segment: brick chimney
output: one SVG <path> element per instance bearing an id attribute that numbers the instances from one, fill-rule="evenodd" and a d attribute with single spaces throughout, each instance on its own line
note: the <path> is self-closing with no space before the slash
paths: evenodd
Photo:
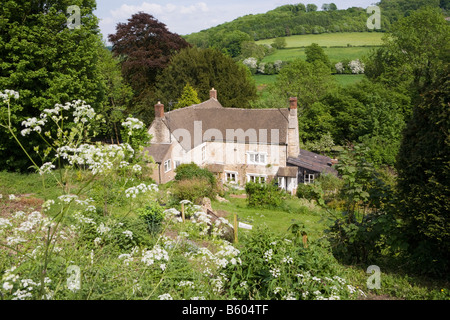
<path id="1" fill-rule="evenodd" d="M 291 110 L 293 109 L 297 109 L 298 107 L 298 101 L 297 97 L 292 97 L 289 99 L 290 105 L 289 109 Z"/>
<path id="2" fill-rule="evenodd" d="M 216 91 L 213 87 L 210 91 L 210 98 L 212 99 L 216 99 L 217 101 L 217 89 Z"/>
<path id="3" fill-rule="evenodd" d="M 288 157 L 292 157 L 296 158 L 299 154 L 300 150 L 299 134 L 298 115 L 298 101 L 297 97 L 291 97 L 289 100 L 289 116 L 288 139 Z"/>
<path id="4" fill-rule="evenodd" d="M 159 100 L 158 103 L 154 106 L 155 108 L 155 118 L 164 118 L 164 106 Z"/>

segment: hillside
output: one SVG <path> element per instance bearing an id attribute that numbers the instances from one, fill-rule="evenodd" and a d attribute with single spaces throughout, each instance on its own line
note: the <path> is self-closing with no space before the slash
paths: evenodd
<path id="1" fill-rule="evenodd" d="M 245 41 L 254 41 L 296 35 L 349 32 L 362 32 L 367 31 L 367 20 L 369 16 L 366 12 L 366 8 L 354 7 L 343 10 L 332 6 L 327 10 L 318 11 L 317 6 L 309 4 L 305 5 L 300 3 L 293 5 L 284 5 L 262 14 L 249 14 L 214 27 L 184 36 L 189 43 L 202 48 L 213 47 L 226 51 L 236 57 L 241 43 Z M 448 11 L 448 1 L 430 0 L 420 0 L 412 2 L 404 0 L 383 0 L 378 3 L 383 13 L 381 19 L 381 29 L 376 31 L 383 32 L 389 31 L 391 24 L 415 10 L 426 5 L 442 8 L 443 11 Z"/>

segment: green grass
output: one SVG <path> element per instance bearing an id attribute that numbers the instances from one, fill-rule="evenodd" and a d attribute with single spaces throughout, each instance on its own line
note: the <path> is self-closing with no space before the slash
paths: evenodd
<path id="1" fill-rule="evenodd" d="M 324 52 L 329 58 L 331 62 L 339 62 L 345 59 L 355 60 L 356 59 L 361 59 L 365 56 L 368 56 L 370 52 L 375 48 L 371 47 L 347 47 L 345 48 L 324 48 Z M 277 50 L 272 54 L 266 57 L 261 61 L 266 62 L 274 62 L 278 60 L 285 61 L 291 61 L 300 58 L 306 60 L 305 48 L 287 48 L 285 49 Z"/>
<path id="2" fill-rule="evenodd" d="M 295 48 L 308 46 L 315 42 L 320 46 L 346 46 L 349 44 L 353 46 L 377 46 L 381 45 L 384 33 L 372 32 L 354 32 L 350 33 L 329 33 L 319 34 L 297 35 L 286 37 L 287 48 Z M 274 39 L 267 39 L 256 42 L 259 44 L 269 44 L 273 43 Z"/>
<path id="3" fill-rule="evenodd" d="M 357 83 L 361 81 L 365 78 L 365 75 L 359 74 L 357 75 L 343 74 L 341 75 L 334 75 L 333 78 L 343 87 L 344 87 Z"/>
<path id="4" fill-rule="evenodd" d="M 255 227 L 262 226 L 267 226 L 273 231 L 282 234 L 289 232 L 288 229 L 293 222 L 299 222 L 303 224 L 310 240 L 314 240 L 323 236 L 323 231 L 331 220 L 328 219 L 325 212 L 319 208 L 295 197 L 285 200 L 285 208 L 267 209 L 253 208 L 247 207 L 246 199 L 228 198 L 230 202 L 228 203 L 212 202 L 213 211 L 222 213 L 226 212 L 231 214 L 227 217 L 231 223 L 233 220 L 233 214 L 237 214 L 240 221 L 250 224 Z M 244 229 L 240 229 L 240 232 L 248 232 Z"/>

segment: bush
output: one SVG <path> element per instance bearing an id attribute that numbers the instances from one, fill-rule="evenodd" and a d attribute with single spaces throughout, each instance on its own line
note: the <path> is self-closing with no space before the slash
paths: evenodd
<path id="1" fill-rule="evenodd" d="M 206 169 L 202 169 L 192 162 L 191 164 L 183 164 L 176 168 L 176 183 L 174 186 L 174 194 L 178 202 L 182 200 L 188 200 L 192 202 L 196 202 L 200 198 L 206 197 L 214 199 L 218 191 L 217 182 L 213 173 Z"/>
<path id="2" fill-rule="evenodd" d="M 245 188 L 247 195 L 247 203 L 249 207 L 272 208 L 281 206 L 283 202 L 282 199 L 283 193 L 275 184 L 271 183 L 258 183 L 248 182 Z"/>
<path id="3" fill-rule="evenodd" d="M 209 181 L 204 178 L 194 178 L 192 179 L 178 181 L 175 185 L 174 183 L 173 193 L 177 201 L 186 200 L 193 202 L 197 202 L 198 199 L 206 197 L 210 198 L 214 198 L 216 192 L 211 187 Z"/>
<path id="4" fill-rule="evenodd" d="M 138 209 L 137 213 L 138 213 L 139 217 L 143 219 L 147 226 L 148 231 L 153 234 L 158 233 L 161 229 L 162 223 L 164 219 L 164 209 L 156 202 L 152 202 L 144 208 Z"/>
<path id="5" fill-rule="evenodd" d="M 175 169 L 176 175 L 175 179 L 178 181 L 185 180 L 189 180 L 195 178 L 203 178 L 207 180 L 211 186 L 215 186 L 216 182 L 216 179 L 213 173 L 206 169 L 203 169 L 193 163 L 189 164 L 183 164 L 179 166 Z"/>
<path id="6" fill-rule="evenodd" d="M 314 243 L 310 243 L 308 248 L 303 247 L 296 237 L 287 235 L 281 238 L 273 233 L 267 228 L 257 228 L 251 233 L 241 239 L 240 256 L 241 264 L 227 268 L 226 272 L 230 280 L 225 284 L 230 295 L 239 299 L 271 300 L 276 299 L 292 300 L 347 299 L 354 299 L 363 292 L 353 287 L 344 279 L 336 275 L 339 271 L 338 263 L 330 253 L 325 245 Z"/>

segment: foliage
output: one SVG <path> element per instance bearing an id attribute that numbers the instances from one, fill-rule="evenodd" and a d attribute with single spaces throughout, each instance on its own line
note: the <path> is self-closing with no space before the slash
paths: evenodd
<path id="1" fill-rule="evenodd" d="M 336 275 L 338 265 L 332 256 L 327 253 L 328 248 L 318 243 L 311 244 L 305 249 L 295 236 L 287 235 L 281 238 L 276 236 L 266 228 L 259 228 L 241 240 L 240 253 L 241 263 L 226 269 L 226 275 L 230 280 L 226 285 L 226 289 L 229 294 L 237 298 L 246 300 L 251 299 L 263 300 L 268 299 L 299 300 L 327 300 L 354 299 L 366 293 L 348 284 L 347 280 Z"/>
<path id="2" fill-rule="evenodd" d="M 450 146 L 448 135 L 450 126 L 449 105 L 449 92 L 448 61 L 446 76 L 430 86 L 421 103 L 416 106 L 411 120 L 404 133 L 396 166 L 398 173 L 398 193 L 399 201 L 397 205 L 399 215 L 404 221 L 404 234 L 408 237 L 409 251 L 415 262 L 415 267 L 422 272 L 430 273 L 439 276 L 449 272 L 448 255 L 450 251 L 449 216 L 450 209 L 448 200 L 450 195 L 449 173 L 450 165 Z"/>
<path id="3" fill-rule="evenodd" d="M 450 27 L 446 21 L 440 9 L 426 8 L 413 12 L 407 17 L 400 20 L 392 26 L 392 32 L 384 40 L 384 46 L 373 53 L 366 70 L 368 77 L 392 87 L 402 86 L 407 89 L 414 100 L 419 99 L 419 95 L 434 81 L 445 74 L 445 62 L 449 60 L 450 44 L 449 38 L 450 32 Z"/>
<path id="4" fill-rule="evenodd" d="M 182 95 L 175 106 L 175 109 L 177 109 L 197 104 L 201 103 L 201 102 L 198 97 L 198 94 L 195 89 L 191 86 L 190 87 L 189 82 L 183 89 Z"/>
<path id="5" fill-rule="evenodd" d="M 205 198 L 203 197 L 214 198 L 217 193 L 212 189 L 208 180 L 204 178 L 193 178 L 191 179 L 181 180 L 176 182 L 173 187 L 173 194 L 178 201 L 183 200 L 188 200 L 196 203 L 199 199 Z"/>
<path id="6" fill-rule="evenodd" d="M 217 182 L 213 173 L 206 169 L 201 168 L 192 162 L 191 164 L 183 164 L 177 167 L 175 171 L 176 173 L 176 183 L 174 186 L 174 194 L 178 201 L 187 200 L 194 202 L 201 198 L 207 197 L 213 199 L 216 195 L 218 191 Z"/>
<path id="7" fill-rule="evenodd" d="M 286 40 L 285 38 L 276 38 L 272 44 L 272 47 L 276 49 L 282 49 L 286 48 L 287 45 Z"/>
<path id="8" fill-rule="evenodd" d="M 96 109 L 104 102 L 105 87 L 98 65 L 99 53 L 103 48 L 98 28 L 98 20 L 94 13 L 96 5 L 94 0 L 28 1 L 9 1 L 3 1 L 0 10 L 0 55 L 1 59 L 0 78 L 0 88 L 10 88 L 20 93 L 21 100 L 11 107 L 13 130 L 17 133 L 20 129 L 20 123 L 30 117 L 37 117 L 45 109 L 51 108 L 57 103 L 61 104 L 81 98 Z M 0 150 L 2 154 L 0 166 L 5 169 L 26 171 L 31 163 L 27 157 L 23 157 L 23 151 L 15 147 L 16 143 L 6 131 L 0 128 Z M 72 5 L 79 5 L 81 12 L 81 28 L 68 29 L 66 9 Z M 31 138 L 22 144 L 34 160 L 38 159 L 32 152 L 34 147 L 46 148 L 40 139 Z M 5 116 L 2 109 L 0 117 Z"/>
<path id="9" fill-rule="evenodd" d="M 154 88 L 156 77 L 170 62 L 171 57 L 182 49 L 190 45 L 180 36 L 169 31 L 164 24 L 160 22 L 151 15 L 143 12 L 140 12 L 131 16 L 127 23 L 119 23 L 116 27 L 116 33 L 108 36 L 109 41 L 112 43 L 112 51 L 115 57 L 118 57 L 121 63 L 122 73 L 128 84 L 133 88 L 134 94 L 134 107 L 132 111 L 141 115 L 145 115 L 146 101 L 150 98 L 149 94 L 154 93 Z"/>
<path id="10" fill-rule="evenodd" d="M 127 84 L 123 78 L 120 64 L 118 59 L 114 58 L 111 52 L 106 48 L 99 49 L 99 58 L 98 65 L 105 88 L 105 97 L 106 101 L 100 107 L 96 109 L 97 113 L 101 115 L 105 122 L 96 129 L 99 133 L 99 136 L 107 138 L 113 143 L 122 141 L 122 138 L 120 134 L 120 124 L 125 118 L 128 107 L 131 102 L 133 95 L 131 87 Z"/>
<path id="11" fill-rule="evenodd" d="M 309 200 L 313 200 L 317 201 L 318 204 L 322 206 L 325 204 L 323 197 L 323 191 L 320 183 L 316 183 L 308 184 L 299 184 L 297 188 L 297 192 L 296 194 L 298 198 L 301 198 Z"/>
<path id="12" fill-rule="evenodd" d="M 273 183 L 262 183 L 248 182 L 245 186 L 247 197 L 247 203 L 249 207 L 272 208 L 281 206 L 283 201 L 283 194 L 281 190 Z"/>
<path id="13" fill-rule="evenodd" d="M 137 212 L 138 216 L 144 220 L 147 226 L 148 231 L 153 234 L 158 233 L 161 231 L 163 221 L 165 217 L 164 213 L 164 209 L 156 202 L 152 202 L 145 207 L 138 209 Z"/>
<path id="14" fill-rule="evenodd" d="M 274 107 L 279 108 L 279 102 L 284 101 L 293 96 L 302 97 L 299 101 L 299 115 L 301 116 L 305 110 L 308 110 L 314 103 L 319 101 L 327 92 L 335 87 L 335 83 L 331 75 L 330 68 L 321 62 L 317 61 L 309 63 L 301 59 L 297 59 L 283 67 L 278 75 L 275 83 L 269 86 L 267 90 L 272 97 L 265 102 L 266 107 Z"/>
<path id="15" fill-rule="evenodd" d="M 326 65 L 328 66 L 330 65 L 330 61 L 328 57 L 325 53 L 323 49 L 316 43 L 312 43 L 311 45 L 305 48 L 306 60 L 307 62 L 312 63 L 315 61 L 320 61 Z"/>
<path id="16" fill-rule="evenodd" d="M 203 178 L 208 181 L 211 187 L 213 187 L 216 183 L 216 179 L 213 173 L 207 169 L 201 168 L 197 165 L 195 163 L 192 163 L 188 164 L 182 164 L 175 169 L 176 175 L 175 179 L 178 181 L 185 180 L 187 180 L 195 178 Z"/>
<path id="17" fill-rule="evenodd" d="M 224 107 L 235 107 L 244 108 L 249 107 L 249 102 L 257 98 L 255 84 L 252 82 L 250 73 L 244 65 L 237 64 L 229 57 L 214 49 L 186 48 L 173 57 L 169 65 L 158 78 L 157 82 L 158 94 L 164 104 L 174 101 L 180 97 L 184 86 L 188 83 L 197 89 L 199 99 L 202 101 L 208 100 L 211 88 L 215 88 L 218 92 L 218 98 Z"/>

